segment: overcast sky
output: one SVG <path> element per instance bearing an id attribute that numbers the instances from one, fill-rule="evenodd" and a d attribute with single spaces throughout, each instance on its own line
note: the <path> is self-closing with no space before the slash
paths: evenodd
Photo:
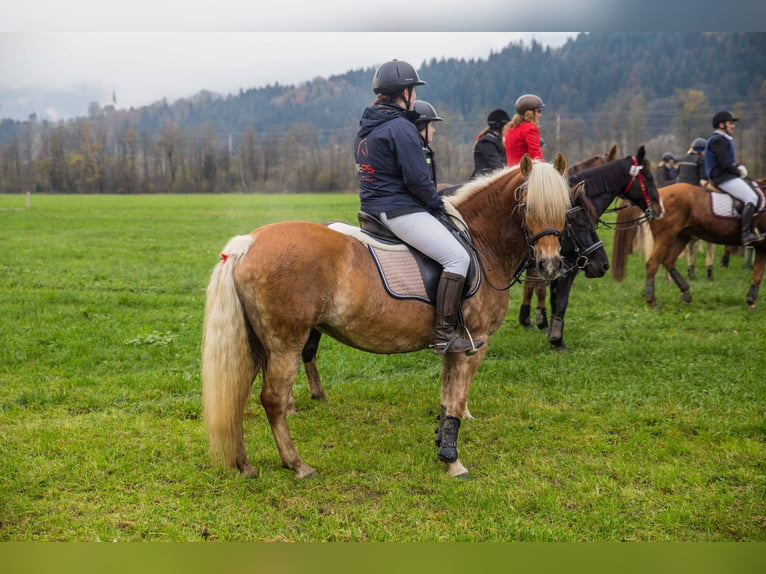
<path id="1" fill-rule="evenodd" d="M 140 107 L 164 98 L 170 101 L 206 90 L 226 94 L 274 83 L 293 84 L 376 65 L 393 58 L 406 60 L 416 66 L 429 59 L 447 57 L 484 59 L 513 42 L 524 41 L 527 45 L 534 39 L 543 44 L 559 46 L 576 33 L 444 32 L 337 32 L 157 33 L 0 33 L 0 117 L 7 117 L 21 108 L 21 100 L 28 97 L 30 106 L 40 106 L 40 99 L 32 95 L 49 94 L 45 109 L 30 109 L 18 119 L 24 119 L 32 112 L 55 119 L 67 116 L 65 109 L 55 109 L 63 91 L 79 97 L 82 105 L 74 112 L 83 116 L 91 100 L 103 105 L 110 104 L 114 93 L 118 108 Z"/>

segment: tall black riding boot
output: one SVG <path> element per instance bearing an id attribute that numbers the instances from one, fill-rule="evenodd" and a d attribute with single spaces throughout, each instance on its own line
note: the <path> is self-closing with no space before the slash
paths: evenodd
<path id="1" fill-rule="evenodd" d="M 474 354 L 484 341 L 466 339 L 456 331 L 458 319 L 458 311 L 462 298 L 462 293 L 466 277 L 443 271 L 437 288 L 435 306 L 435 339 L 432 347 L 435 353 L 441 355 L 447 353 L 459 353 Z"/>
<path id="2" fill-rule="evenodd" d="M 743 246 L 747 246 L 753 243 L 755 243 L 763 239 L 766 235 L 762 234 L 756 234 L 752 228 L 755 209 L 755 205 L 751 203 L 746 203 L 742 212 L 742 235 L 741 240 Z"/>

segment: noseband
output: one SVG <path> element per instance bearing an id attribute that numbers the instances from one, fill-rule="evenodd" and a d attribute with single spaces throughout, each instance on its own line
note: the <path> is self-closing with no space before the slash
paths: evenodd
<path id="1" fill-rule="evenodd" d="M 575 269 L 584 269 L 587 265 L 589 261 L 589 256 L 597 250 L 604 246 L 604 242 L 600 239 L 588 247 L 583 247 L 577 236 L 572 229 L 572 225 L 567 225 L 565 229 L 565 233 L 570 239 L 574 248 L 574 252 L 576 256 L 574 265 L 565 266 L 562 275 L 566 275 Z M 578 205 L 571 208 L 567 213 L 568 216 L 584 210 L 584 207 Z"/>

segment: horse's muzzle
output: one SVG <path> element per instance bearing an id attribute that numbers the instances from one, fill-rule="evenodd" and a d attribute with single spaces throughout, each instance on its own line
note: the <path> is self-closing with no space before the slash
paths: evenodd
<path id="1" fill-rule="evenodd" d="M 564 267 L 563 261 L 559 254 L 556 254 L 552 256 L 543 258 L 539 256 L 536 260 L 537 271 L 542 278 L 549 281 L 558 278 L 563 271 Z"/>

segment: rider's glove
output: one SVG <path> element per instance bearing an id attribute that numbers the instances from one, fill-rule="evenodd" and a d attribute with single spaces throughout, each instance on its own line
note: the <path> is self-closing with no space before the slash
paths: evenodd
<path id="1" fill-rule="evenodd" d="M 739 172 L 741 178 L 746 178 L 748 173 L 746 167 L 743 165 L 738 165 L 737 168 Z"/>

